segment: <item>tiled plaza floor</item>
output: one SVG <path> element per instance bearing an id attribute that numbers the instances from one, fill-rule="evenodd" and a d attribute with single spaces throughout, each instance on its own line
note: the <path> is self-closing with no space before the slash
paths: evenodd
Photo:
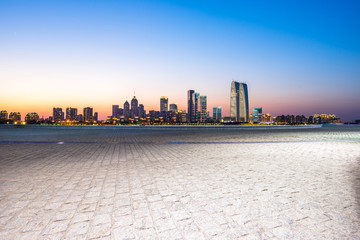
<path id="1" fill-rule="evenodd" d="M 248 239 L 360 239 L 360 126 L 325 126 L 317 129 L 297 128 L 242 128 L 224 127 L 220 128 L 170 127 L 112 127 L 54 128 L 38 127 L 14 128 L 0 127 L 0 239 Z"/>

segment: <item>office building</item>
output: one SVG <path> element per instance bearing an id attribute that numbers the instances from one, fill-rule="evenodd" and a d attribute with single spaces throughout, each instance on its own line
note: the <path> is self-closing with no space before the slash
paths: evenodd
<path id="1" fill-rule="evenodd" d="M 231 84 L 230 105 L 230 116 L 233 120 L 234 118 L 236 122 L 248 122 L 249 120 L 249 108 L 248 91 L 247 84 L 234 81 L 233 80 Z"/>
<path id="2" fill-rule="evenodd" d="M 194 96 L 195 100 L 194 101 L 195 117 L 195 122 L 199 122 L 201 117 L 200 118 L 201 112 L 201 108 L 200 97 L 200 93 L 195 93 Z"/>
<path id="3" fill-rule="evenodd" d="M 222 109 L 219 105 L 219 107 L 213 107 L 213 120 L 216 121 L 221 121 L 222 117 Z"/>
<path id="4" fill-rule="evenodd" d="M 170 109 L 168 110 L 178 112 L 178 107 L 176 103 L 173 103 L 169 105 L 170 107 Z"/>
<path id="5" fill-rule="evenodd" d="M 123 115 L 126 121 L 127 119 L 128 121 L 128 119 L 130 116 L 130 105 L 128 101 L 126 100 L 124 104 Z"/>
<path id="6" fill-rule="evenodd" d="M 144 105 L 143 104 L 139 104 L 139 108 L 138 106 L 139 112 L 139 117 L 142 118 L 146 118 L 146 112 L 144 108 Z"/>
<path id="7" fill-rule="evenodd" d="M 93 121 L 96 122 L 98 121 L 98 112 L 95 112 L 93 117 Z"/>
<path id="8" fill-rule="evenodd" d="M 206 121 L 208 117 L 207 106 L 207 96 L 200 96 L 200 122 L 204 122 Z"/>
<path id="9" fill-rule="evenodd" d="M 168 98 L 166 96 L 162 96 L 160 99 L 160 112 L 167 112 L 168 110 Z"/>
<path id="10" fill-rule="evenodd" d="M 54 106 L 53 111 L 53 118 L 54 122 L 60 122 L 64 120 L 63 115 L 64 117 L 64 114 L 62 110 L 62 108 L 55 108 Z"/>
<path id="11" fill-rule="evenodd" d="M 66 109 L 66 120 L 73 121 L 77 120 L 76 119 L 77 113 L 77 108 L 73 108 L 69 107 L 67 108 Z"/>
<path id="12" fill-rule="evenodd" d="M 2 110 L 1 112 L 0 110 L 0 120 L 7 120 L 8 118 L 8 112 L 6 110 Z"/>
<path id="13" fill-rule="evenodd" d="M 119 118 L 121 116 L 120 113 L 119 105 L 112 105 L 112 117 L 115 118 Z"/>
<path id="14" fill-rule="evenodd" d="M 262 118 L 262 107 L 255 107 L 253 111 L 252 109 L 252 121 L 253 123 L 257 123 L 261 122 Z"/>
<path id="15" fill-rule="evenodd" d="M 187 99 L 188 112 L 187 113 L 187 122 L 194 122 L 195 120 L 195 91 L 193 90 L 188 90 Z"/>
<path id="16" fill-rule="evenodd" d="M 21 121 L 21 116 L 20 112 L 11 112 L 9 116 L 9 119 L 15 121 Z"/>
<path id="17" fill-rule="evenodd" d="M 83 109 L 83 122 L 86 123 L 92 123 L 93 121 L 93 108 L 91 107 L 87 107 Z"/>
<path id="18" fill-rule="evenodd" d="M 134 118 L 135 116 L 139 116 L 138 103 L 138 101 L 135 96 L 134 96 L 132 100 L 131 101 L 131 117 Z"/>

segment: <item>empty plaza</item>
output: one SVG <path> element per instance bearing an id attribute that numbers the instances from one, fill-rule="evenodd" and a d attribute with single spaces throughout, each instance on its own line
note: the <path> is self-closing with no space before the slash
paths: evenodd
<path id="1" fill-rule="evenodd" d="M 327 126 L 319 127 L 300 126 L 296 127 L 275 126 L 253 127 L 220 126 L 216 127 L 166 126 L 76 126 L 50 127 L 44 126 L 0 127 L 0 239 L 311 239 L 360 239 L 360 126 Z"/>

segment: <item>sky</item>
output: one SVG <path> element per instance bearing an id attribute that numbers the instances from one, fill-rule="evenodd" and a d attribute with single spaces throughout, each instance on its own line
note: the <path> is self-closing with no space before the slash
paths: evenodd
<path id="1" fill-rule="evenodd" d="M 99 119 L 105 119 L 110 115 L 113 104 L 123 105 L 126 99 L 130 101 L 135 94 L 140 103 L 144 104 L 146 110 L 159 110 L 161 96 L 167 96 L 170 103 L 178 103 L 180 109 L 187 109 L 186 103 L 187 90 L 192 89 L 207 97 L 210 115 L 214 106 L 222 106 L 224 116 L 229 116 L 231 80 L 248 83 L 250 108 L 262 107 L 264 112 L 275 116 L 283 114 L 301 114 L 307 116 L 318 113 L 335 114 L 344 121 L 353 121 L 360 118 L 360 24 L 360 1 L 214 1 L 210 0 L 148 1 L 91 1 L 56 0 L 52 1 L 2 0 L 0 4 L 0 110 L 20 111 L 23 117 L 29 112 L 36 112 L 45 117 L 52 115 L 52 107 L 77 107 L 81 113 L 84 107 L 91 106 L 99 113 Z"/>

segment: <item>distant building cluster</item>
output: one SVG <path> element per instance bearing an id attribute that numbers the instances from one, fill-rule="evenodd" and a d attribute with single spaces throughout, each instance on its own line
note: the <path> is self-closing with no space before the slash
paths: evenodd
<path id="1" fill-rule="evenodd" d="M 135 95 L 129 103 L 126 99 L 121 108 L 120 105 L 112 105 L 112 115 L 108 116 L 106 120 L 100 121 L 98 118 L 98 113 L 94 111 L 92 107 L 84 107 L 82 113 L 79 113 L 77 108 L 67 107 L 65 112 L 61 107 L 53 107 L 53 115 L 45 119 L 40 117 L 36 112 L 30 112 L 25 115 L 25 122 L 21 122 L 21 116 L 20 112 L 11 112 L 10 114 L 5 110 L 0 111 L 0 123 L 36 123 L 59 124 L 94 124 L 98 123 L 111 124 L 136 123 L 223 123 L 228 124 L 246 123 L 257 124 L 261 123 L 272 124 L 312 124 L 335 123 L 341 123 L 340 119 L 334 115 L 322 114 L 317 114 L 307 117 L 300 115 L 282 115 L 272 118 L 269 113 L 263 113 L 262 107 L 255 107 L 250 113 L 249 104 L 248 87 L 246 83 L 232 81 L 230 91 L 230 116 L 222 117 L 222 106 L 216 106 L 212 108 L 213 112 L 211 117 L 207 107 L 207 96 L 191 90 L 187 90 L 187 110 L 180 110 L 177 103 L 170 103 L 167 96 L 160 96 L 160 111 L 150 110 L 147 113 L 142 103 L 140 105 Z"/>
<path id="2" fill-rule="evenodd" d="M 174 123 L 181 123 L 186 122 L 186 112 L 184 111 L 178 110 L 178 105 L 175 103 L 171 103 L 169 106 L 169 99 L 165 96 L 160 97 L 160 111 L 151 110 L 147 113 L 145 109 L 143 104 L 138 104 L 138 101 L 135 96 L 131 99 L 131 104 L 126 100 L 124 104 L 123 103 L 123 108 L 119 108 L 119 105 L 112 105 L 112 115 L 107 117 L 106 123 L 118 124 L 121 123 L 152 123 L 157 122 L 161 123 L 165 122 Z"/>
<path id="3" fill-rule="evenodd" d="M 308 117 L 306 117 L 303 115 L 295 115 L 297 116 L 291 115 L 281 115 L 274 118 L 274 123 L 281 124 L 318 124 L 337 123 L 341 123 L 341 119 L 336 117 L 334 114 L 315 114 Z"/>

